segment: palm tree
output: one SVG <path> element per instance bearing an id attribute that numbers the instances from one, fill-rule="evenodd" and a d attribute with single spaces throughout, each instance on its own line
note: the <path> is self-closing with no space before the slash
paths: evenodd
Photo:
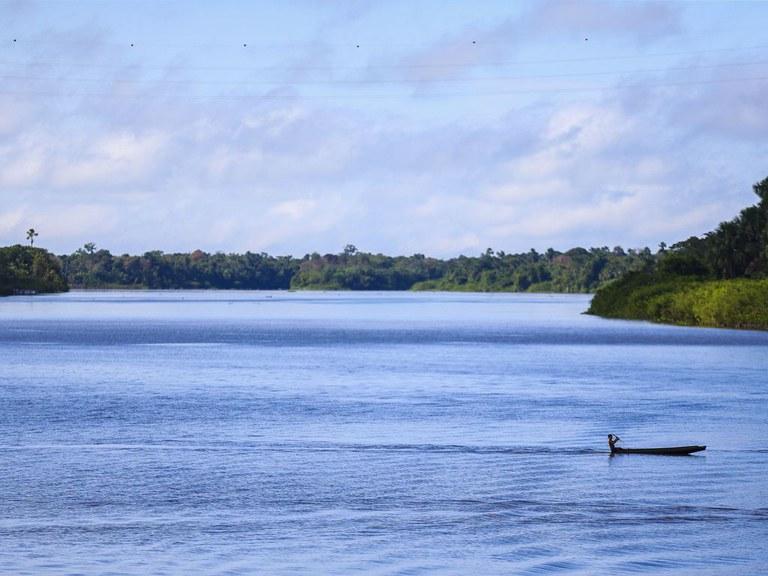
<path id="1" fill-rule="evenodd" d="M 34 242 L 34 238 L 39 235 L 35 230 L 34 228 L 30 228 L 27 232 L 26 234 L 27 238 L 30 242 L 30 246 L 33 246 Z"/>

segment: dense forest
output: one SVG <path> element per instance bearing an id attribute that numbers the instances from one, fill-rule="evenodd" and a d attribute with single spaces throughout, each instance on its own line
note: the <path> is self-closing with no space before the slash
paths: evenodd
<path id="1" fill-rule="evenodd" d="M 68 287 L 61 270 L 59 260 L 53 255 L 42 249 L 29 246 L 16 245 L 0 248 L 0 295 L 10 295 L 16 293 L 35 293 L 58 292 L 66 291 Z"/>
<path id="2" fill-rule="evenodd" d="M 745 209 L 734 219 L 720 224 L 717 229 L 700 238 L 692 237 L 660 252 L 654 266 L 642 271 L 632 272 L 600 289 L 594 297 L 589 312 L 606 317 L 641 319 L 675 324 L 768 329 L 768 177 L 752 187 L 759 199 L 758 203 Z"/>
<path id="3" fill-rule="evenodd" d="M 550 249 L 543 255 L 534 250 L 520 254 L 507 254 L 489 249 L 478 257 L 461 256 L 447 260 L 438 260 L 420 255 L 394 258 L 357 252 L 353 246 L 348 246 L 342 254 L 321 256 L 315 254 L 302 260 L 298 273 L 291 284 L 293 288 L 428 290 L 496 292 L 502 291 L 515 292 L 531 291 L 546 292 L 591 292 L 604 283 L 631 270 L 640 270 L 652 265 L 654 258 L 649 249 L 625 251 L 621 248 L 575 248 L 564 253 Z"/>
<path id="4" fill-rule="evenodd" d="M 478 258 L 460 257 L 446 261 L 445 272 L 441 278 L 419 282 L 413 289 L 439 290 L 537 292 L 592 293 L 600 286 L 632 270 L 643 270 L 653 265 L 655 257 L 647 247 L 641 250 L 602 247 L 589 249 L 575 248 L 563 253 L 550 249 L 541 255 L 534 250 L 521 254 L 493 253 L 490 249 Z"/>
<path id="5" fill-rule="evenodd" d="M 69 256 L 60 256 L 65 276 L 70 286 L 77 288 L 215 289 L 288 289 L 298 269 L 298 262 L 290 257 L 273 257 L 263 253 L 227 254 L 220 253 L 210 254 L 197 250 L 191 253 L 166 254 L 160 251 L 148 252 L 140 256 L 127 255 L 113 255 L 106 249 L 96 250 L 94 244 L 89 243 Z"/>
<path id="6" fill-rule="evenodd" d="M 334 290 L 407 290 L 589 292 L 631 270 L 642 270 L 654 265 L 655 257 L 648 249 L 625 251 L 621 248 L 576 248 L 563 253 L 551 249 L 542 255 L 534 250 L 523 254 L 509 254 L 489 250 L 477 257 L 462 256 L 445 261 L 420 255 L 394 257 L 362 252 L 350 244 L 339 254 L 309 254 L 299 259 L 287 256 L 275 257 L 263 253 L 227 254 L 202 252 L 167 254 L 157 251 L 138 256 L 112 254 L 89 243 L 71 255 L 60 257 L 69 286 L 80 288 L 116 288 L 121 287 L 163 289 L 311 289 Z"/>

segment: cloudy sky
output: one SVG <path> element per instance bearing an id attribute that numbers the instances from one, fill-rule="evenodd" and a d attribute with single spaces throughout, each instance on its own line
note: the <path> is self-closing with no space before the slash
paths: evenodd
<path id="1" fill-rule="evenodd" d="M 66 254 L 90 241 L 115 253 L 202 250 L 302 255 L 308 252 L 337 252 L 350 242 L 362 250 L 391 254 L 474 255 L 489 247 L 509 252 L 596 246 L 653 247 L 705 232 L 755 200 L 750 185 L 768 176 L 768 2 L 715 2 L 503 1 L 259 2 L 0 0 L 0 245 L 23 242 L 27 228 L 37 228 L 39 245 Z"/>

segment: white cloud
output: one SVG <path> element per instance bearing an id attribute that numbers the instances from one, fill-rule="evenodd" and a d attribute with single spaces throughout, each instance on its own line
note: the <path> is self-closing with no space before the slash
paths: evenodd
<path id="1" fill-rule="evenodd" d="M 0 213 L 0 233 L 8 238 L 9 243 L 22 242 L 24 230 L 33 226 L 40 234 L 40 245 L 49 245 L 52 239 L 77 239 L 77 245 L 81 239 L 113 231 L 120 221 L 119 212 L 112 207 L 92 204 L 77 204 L 75 205 L 49 205 L 45 207 L 25 205 L 10 211 Z"/>
<path id="2" fill-rule="evenodd" d="M 703 232 L 753 199 L 748 186 L 766 175 L 768 113 L 763 82 L 733 82 L 734 72 L 699 72 L 695 78 L 712 84 L 654 87 L 654 83 L 678 79 L 666 74 L 635 76 L 624 89 L 536 95 L 535 87 L 563 85 L 563 79 L 520 83 L 535 88 L 527 97 L 489 97 L 468 80 L 483 65 L 549 50 L 549 37 L 587 49 L 582 37 L 588 29 L 600 57 L 617 47 L 674 38 L 681 19 L 679 8 L 668 4 L 592 2 L 536 2 L 516 16 L 442 28 L 439 22 L 414 43 L 392 51 L 382 42 L 379 67 L 360 72 L 371 57 L 363 48 L 352 57 L 329 45 L 318 56 L 303 49 L 300 60 L 274 58 L 279 76 L 289 83 L 316 79 L 321 87 L 260 86 L 255 51 L 215 66 L 223 51 L 213 47 L 209 61 L 175 55 L 180 77 L 191 83 L 174 84 L 159 55 L 125 50 L 102 41 L 98 31 L 54 34 L 50 43 L 40 31 L 35 58 L 53 60 L 56 41 L 70 47 L 57 58 L 66 64 L 54 70 L 35 72 L 49 77 L 30 98 L 0 97 L 0 242 L 14 242 L 26 225 L 40 229 L 42 241 L 57 250 L 69 250 L 91 240 L 116 251 L 175 250 L 266 250 L 281 253 L 337 251 L 350 241 L 365 250 L 450 255 L 493 247 L 507 252 L 552 246 L 564 250 L 576 244 L 651 245 Z M 406 69 L 419 81 L 455 76 L 457 97 L 411 98 L 401 92 Z M 371 86 L 323 84 L 324 79 L 359 79 L 368 72 L 388 81 Z M 126 97 L 113 97 L 111 89 L 120 82 L 134 86 Z M 489 67 L 482 72 L 503 76 L 514 71 Z M 555 59 L 572 57 L 560 48 L 551 50 Z M 372 18 L 387 16 L 383 4 Z"/>
<path id="3" fill-rule="evenodd" d="M 633 119 L 616 108 L 604 105 L 583 105 L 569 106 L 556 111 L 552 116 L 549 122 L 545 133 L 548 140 L 553 144 L 557 145 L 564 151 L 569 151 L 577 148 L 583 151 L 600 151 L 613 144 L 621 138 L 634 130 Z"/>
<path id="4" fill-rule="evenodd" d="M 210 244 L 219 245 L 231 243 L 237 236 L 241 227 L 241 223 L 237 218 L 231 217 L 213 217 L 209 221 L 205 231 L 205 237 L 206 243 Z"/>
<path id="5" fill-rule="evenodd" d="M 16 233 L 20 234 L 21 229 L 24 225 L 24 220 L 27 212 L 25 208 L 20 207 L 13 210 L 0 212 L 0 234 L 10 237 Z M 12 243 L 18 243 L 20 240 L 20 236 L 17 241 Z"/>
<path id="6" fill-rule="evenodd" d="M 637 214 L 638 209 L 641 205 L 640 196 L 636 195 L 616 199 L 604 198 L 595 203 L 587 202 L 569 206 L 559 206 L 555 203 L 550 204 L 547 208 L 517 223 L 515 230 L 518 234 L 529 235 L 539 239 L 559 236 L 564 233 L 587 229 L 626 227 Z"/>
<path id="7" fill-rule="evenodd" d="M 8 96 L 0 95 L 0 136 L 11 134 L 24 124 L 24 122 L 28 120 L 29 106 L 19 101 Z"/>
<path id="8" fill-rule="evenodd" d="M 269 209 L 269 215 L 276 217 L 288 218 L 294 220 L 299 220 L 309 215 L 317 206 L 317 202 L 310 199 L 297 199 L 280 202 Z"/>
<path id="9" fill-rule="evenodd" d="M 444 236 L 427 240 L 424 245 L 426 250 L 431 254 L 473 254 L 485 248 L 479 236 L 474 233 L 469 232 L 454 236 Z"/>
<path id="10" fill-rule="evenodd" d="M 270 207 L 265 213 L 257 218 L 246 237 L 246 242 L 249 249 L 263 250 L 270 249 L 280 251 L 279 245 L 286 243 L 296 245 L 297 237 L 323 238 L 325 243 L 332 245 L 335 249 L 347 243 L 351 239 L 345 239 L 344 235 L 349 233 L 349 215 L 357 210 L 354 200 L 340 193 L 327 193 L 320 199 L 299 198 L 279 202 Z M 322 246 L 314 245 L 312 249 L 323 250 Z M 311 247 L 307 246 L 303 251 L 309 251 Z"/>
<path id="11" fill-rule="evenodd" d="M 33 124 L 25 130 L 11 134 L 4 142 L 0 141 L 0 186 L 7 189 L 31 187 L 44 179 L 47 168 L 47 160 L 49 152 L 47 135 Z"/>
<path id="12" fill-rule="evenodd" d="M 84 148 L 84 152 L 70 154 L 68 150 L 60 150 L 52 175 L 53 182 L 59 187 L 69 187 L 103 185 L 111 186 L 137 182 L 147 177 L 152 170 L 159 165 L 169 141 L 169 136 L 156 130 L 139 135 L 129 132 L 108 133 L 98 139 L 94 144 L 90 145 L 80 142 Z"/>
<path id="13" fill-rule="evenodd" d="M 265 135 L 273 138 L 281 136 L 288 128 L 296 125 L 296 123 L 307 118 L 307 114 L 305 110 L 297 106 L 264 111 L 259 114 L 250 113 L 245 115 L 242 121 L 243 127 L 260 132 Z"/>
<path id="14" fill-rule="evenodd" d="M 41 150 L 26 150 L 14 157 L 5 159 L 0 167 L 0 186 L 9 187 L 28 187 L 39 181 L 42 176 L 44 167 L 44 157 Z M 5 156 L 0 153 L 0 157 Z"/>
<path id="15" fill-rule="evenodd" d="M 37 221 L 40 222 L 39 227 L 47 236 L 54 237 L 73 238 L 77 239 L 114 230 L 121 220 L 120 214 L 116 207 L 94 204 L 77 204 L 70 206 L 54 206 L 49 210 L 44 211 L 37 216 Z"/>

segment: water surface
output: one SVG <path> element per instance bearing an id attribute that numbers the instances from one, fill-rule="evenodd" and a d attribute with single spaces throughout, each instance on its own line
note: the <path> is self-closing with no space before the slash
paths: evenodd
<path id="1" fill-rule="evenodd" d="M 0 572 L 10 574 L 470 574 L 616 573 L 757 574 L 768 572 L 768 461 L 768 333 L 672 327 L 585 317 L 589 297 L 556 295 L 210 292 L 88 292 L 0 299 Z M 609 457 L 604 439 L 609 432 L 620 434 L 628 446 L 708 444 L 703 455 L 678 458 L 646 456 Z"/>

